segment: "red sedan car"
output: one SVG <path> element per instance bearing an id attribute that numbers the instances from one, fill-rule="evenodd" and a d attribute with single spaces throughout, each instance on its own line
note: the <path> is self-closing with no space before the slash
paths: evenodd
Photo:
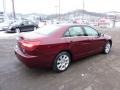
<path id="1" fill-rule="evenodd" d="M 107 54 L 110 52 L 112 44 L 112 40 L 110 36 L 103 34 L 99 33 L 98 31 L 93 28 L 89 26 L 81 25 L 49 25 L 51 26 L 46 26 L 38 29 L 35 31 L 21 35 L 19 36 L 15 49 L 15 53 L 18 59 L 23 62 L 26 66 L 31 67 L 52 67 L 54 71 L 59 72 L 65 71 L 70 65 L 71 61 L 79 60 L 80 59 L 84 57 L 92 55 L 98 53 L 102 52 L 106 54 Z"/>

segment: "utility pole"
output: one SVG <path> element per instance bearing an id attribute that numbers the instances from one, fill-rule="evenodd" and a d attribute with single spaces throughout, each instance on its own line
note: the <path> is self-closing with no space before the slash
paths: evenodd
<path id="1" fill-rule="evenodd" d="M 115 27 L 117 16 L 115 14 L 113 21 L 113 28 L 115 28 Z"/>
<path id="2" fill-rule="evenodd" d="M 6 4 L 5 0 L 3 0 L 3 8 L 4 16 L 6 13 Z"/>
<path id="3" fill-rule="evenodd" d="M 56 5 L 55 8 L 55 13 L 57 19 L 58 11 L 58 5 Z"/>
<path id="4" fill-rule="evenodd" d="M 85 6 L 85 1 L 83 0 L 83 17 L 82 17 L 84 20 L 84 16 Z"/>
<path id="5" fill-rule="evenodd" d="M 8 18 L 6 10 L 6 0 L 3 0 L 3 11 L 4 17 L 4 21 L 7 20 L 8 20 Z"/>
<path id="6" fill-rule="evenodd" d="M 61 15 L 60 17 L 61 11 L 60 13 L 61 4 L 60 0 L 59 1 L 59 22 L 60 24 Z"/>
<path id="7" fill-rule="evenodd" d="M 15 11 L 14 0 L 12 0 L 12 5 L 13 17 L 15 21 L 16 18 Z"/>

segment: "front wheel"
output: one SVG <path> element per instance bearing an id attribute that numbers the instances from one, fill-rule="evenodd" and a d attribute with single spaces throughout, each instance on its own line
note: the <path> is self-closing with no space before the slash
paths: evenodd
<path id="1" fill-rule="evenodd" d="M 111 43 L 109 42 L 107 42 L 104 48 L 104 51 L 102 51 L 106 54 L 108 54 L 110 52 L 111 48 Z"/>
<path id="2" fill-rule="evenodd" d="M 53 70 L 56 72 L 62 72 L 66 70 L 67 70 L 67 69 L 69 66 L 71 62 L 71 57 L 69 53 L 65 52 L 62 52 L 58 54 L 55 59 L 53 66 Z"/>

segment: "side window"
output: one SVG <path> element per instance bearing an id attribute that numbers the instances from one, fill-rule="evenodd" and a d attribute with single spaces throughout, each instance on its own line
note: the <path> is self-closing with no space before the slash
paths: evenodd
<path id="1" fill-rule="evenodd" d="M 84 33 L 81 27 L 77 26 L 73 27 L 68 28 L 70 29 L 65 33 L 65 36 L 73 36 L 71 37 L 76 36 L 84 36 Z"/>
<path id="2" fill-rule="evenodd" d="M 84 28 L 87 35 L 90 36 L 98 36 L 98 32 L 94 29 L 90 27 L 86 26 Z"/>
<path id="3" fill-rule="evenodd" d="M 25 25 L 29 25 L 28 21 L 24 21 L 23 24 Z"/>
<path id="4" fill-rule="evenodd" d="M 28 24 L 30 25 L 34 24 L 33 23 L 29 21 Z"/>

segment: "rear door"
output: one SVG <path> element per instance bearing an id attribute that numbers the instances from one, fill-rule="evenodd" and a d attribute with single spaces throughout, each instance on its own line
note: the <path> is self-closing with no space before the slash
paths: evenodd
<path id="1" fill-rule="evenodd" d="M 85 35 L 85 33 L 84 33 L 82 28 L 80 27 L 82 26 L 73 26 L 69 28 L 69 29 L 65 34 L 66 37 L 65 37 L 68 43 L 69 43 L 69 47 L 72 52 L 73 56 L 74 54 L 74 59 L 76 60 L 80 58 L 85 56 L 86 55 L 88 51 L 88 47 L 89 45 L 88 40 Z"/>
<path id="2" fill-rule="evenodd" d="M 94 28 L 87 26 L 85 26 L 83 27 L 87 38 L 88 38 L 89 46 L 90 44 L 89 49 L 89 53 L 94 53 L 102 50 L 104 46 L 105 42 L 105 41 L 104 37 L 99 35 L 98 30 L 97 32 Z"/>
<path id="3" fill-rule="evenodd" d="M 28 25 L 30 29 L 28 30 L 33 31 L 35 26 L 33 22 L 29 21 L 28 24 Z"/>
<path id="4" fill-rule="evenodd" d="M 32 31 L 33 29 L 31 25 L 30 23 L 29 25 L 29 21 L 25 21 L 23 22 L 22 22 L 21 26 L 21 30 L 24 31 Z"/>
<path id="5" fill-rule="evenodd" d="M 27 24 L 28 25 L 29 24 L 25 21 L 23 21 L 20 26 L 21 31 L 26 31 L 28 28 Z"/>

